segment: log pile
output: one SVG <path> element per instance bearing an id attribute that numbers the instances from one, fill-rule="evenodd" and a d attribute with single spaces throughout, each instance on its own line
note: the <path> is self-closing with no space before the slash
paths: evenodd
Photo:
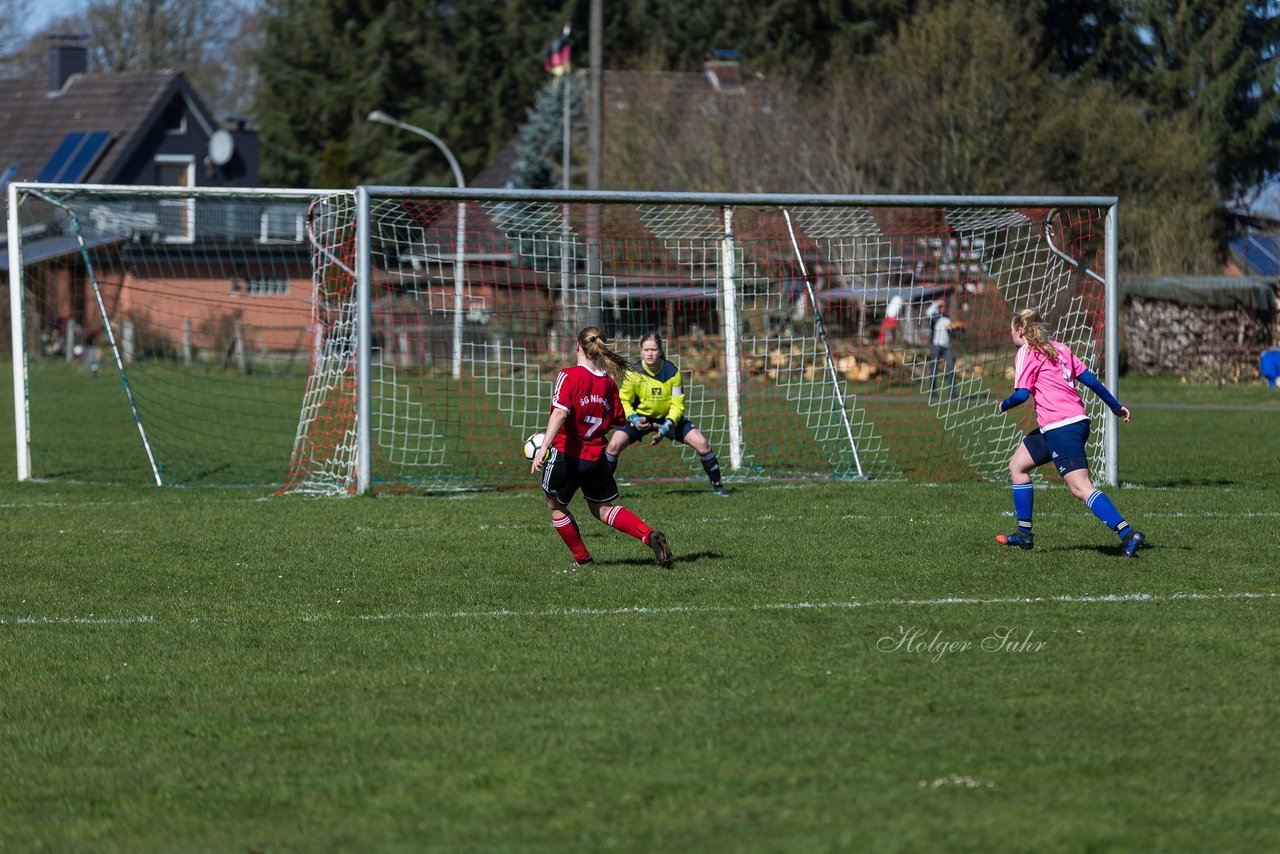
<path id="1" fill-rule="evenodd" d="M 1132 297 L 1125 302 L 1121 312 L 1121 326 L 1124 338 L 1123 367 L 1136 374 L 1176 374 L 1192 382 L 1237 382 L 1257 379 L 1260 352 L 1277 344 L 1276 319 L 1239 307 L 1226 308 L 1181 304 L 1167 301 Z"/>

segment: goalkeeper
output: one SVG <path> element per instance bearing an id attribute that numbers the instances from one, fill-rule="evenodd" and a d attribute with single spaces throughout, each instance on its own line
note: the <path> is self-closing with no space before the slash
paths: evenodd
<path id="1" fill-rule="evenodd" d="M 718 460 L 708 441 L 699 429 L 684 416 L 685 403 L 680 369 L 665 357 L 661 336 L 656 332 L 650 332 L 641 339 L 641 360 L 627 375 L 620 389 L 622 405 L 627 418 L 627 424 L 612 434 L 604 456 L 611 469 L 616 469 L 618 457 L 626 447 L 647 434 L 655 434 L 650 444 L 656 444 L 666 438 L 689 445 L 697 454 L 717 496 L 726 497 L 731 494 L 723 485 Z"/>

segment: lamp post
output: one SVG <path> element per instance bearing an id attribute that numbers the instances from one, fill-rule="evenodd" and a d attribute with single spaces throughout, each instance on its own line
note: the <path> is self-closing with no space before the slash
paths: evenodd
<path id="1" fill-rule="evenodd" d="M 463 327 L 463 304 L 464 300 L 463 269 L 465 254 L 466 202 L 459 202 L 455 245 L 454 272 L 455 296 L 453 334 L 453 354 L 452 373 L 454 380 L 461 377 Z M 466 184 L 460 165 L 448 145 L 436 135 L 420 127 L 399 120 L 381 110 L 374 110 L 368 114 L 367 121 L 384 124 L 423 137 L 435 145 L 448 161 L 458 189 L 465 189 Z"/>

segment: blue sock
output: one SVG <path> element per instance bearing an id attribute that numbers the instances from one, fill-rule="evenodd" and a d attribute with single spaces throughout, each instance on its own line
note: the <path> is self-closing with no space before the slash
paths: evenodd
<path id="1" fill-rule="evenodd" d="M 1122 516 L 1110 499 L 1100 490 L 1095 490 L 1086 500 L 1086 506 L 1105 524 L 1114 531 L 1123 536 L 1122 526 L 1127 527 Z"/>
<path id="2" fill-rule="evenodd" d="M 1013 492 L 1013 504 L 1019 532 L 1030 533 L 1032 526 L 1034 493 L 1032 484 L 1014 484 L 1012 488 Z"/>

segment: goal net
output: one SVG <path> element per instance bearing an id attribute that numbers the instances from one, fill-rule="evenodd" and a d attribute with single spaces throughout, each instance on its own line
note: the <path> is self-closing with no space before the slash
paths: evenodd
<path id="1" fill-rule="evenodd" d="M 314 349 L 312 262 L 306 226 L 311 209 L 324 207 L 326 194 L 285 191 L 232 191 L 18 185 L 9 188 L 10 334 L 13 352 L 19 477 L 100 482 L 158 482 L 167 485 L 279 485 L 285 477 Z"/>
<path id="2" fill-rule="evenodd" d="M 265 485 L 303 494 L 532 486 L 522 440 L 545 427 L 555 372 L 574 362 L 573 343 L 581 326 L 599 324 L 620 351 L 638 360 L 640 338 L 655 331 L 684 375 L 685 414 L 710 440 L 729 482 L 754 479 L 1004 480 L 1007 458 L 1032 422 L 1030 406 L 996 417 L 993 403 L 1010 392 L 1013 354 L 1007 328 L 1013 310 L 1030 307 L 1109 385 L 1106 226 L 1111 199 L 1007 199 L 740 196 L 370 188 L 352 192 L 222 191 L 16 186 L 9 195 L 20 251 L 11 284 L 20 474 L 42 478 Z M 620 479 L 706 483 L 697 455 L 679 442 L 629 447 L 619 466 Z M 941 306 L 953 322 L 949 352 L 932 359 L 933 318 Z M 1114 460 L 1114 440 L 1097 429 L 1089 451 L 1099 468 Z M 1085 394 L 1091 415 L 1102 416 L 1101 404 Z"/>
<path id="3" fill-rule="evenodd" d="M 555 372 L 574 362 L 573 343 L 580 327 L 599 324 L 620 350 L 638 360 L 640 339 L 655 331 L 684 374 L 685 415 L 709 438 L 729 479 L 873 478 L 931 481 L 1004 478 L 1008 456 L 1032 423 L 1030 409 L 996 417 L 993 403 L 1010 392 L 1013 354 L 1007 327 L 1014 310 L 1031 306 L 1043 312 L 1055 334 L 1106 379 L 1105 200 L 893 200 L 592 194 L 367 188 L 363 209 L 357 199 L 314 222 L 318 349 L 285 490 L 322 493 L 386 489 L 529 485 L 522 440 L 545 427 Z M 621 478 L 703 481 L 697 454 L 682 444 L 630 447 L 618 469 Z M 934 317 L 941 307 L 953 321 L 949 355 L 933 350 Z M 367 437 L 362 439 L 358 388 L 368 387 Z M 1101 430 L 1093 438 L 1094 460 L 1105 458 Z M 368 311 L 367 341 L 360 340 L 360 308 Z"/>

